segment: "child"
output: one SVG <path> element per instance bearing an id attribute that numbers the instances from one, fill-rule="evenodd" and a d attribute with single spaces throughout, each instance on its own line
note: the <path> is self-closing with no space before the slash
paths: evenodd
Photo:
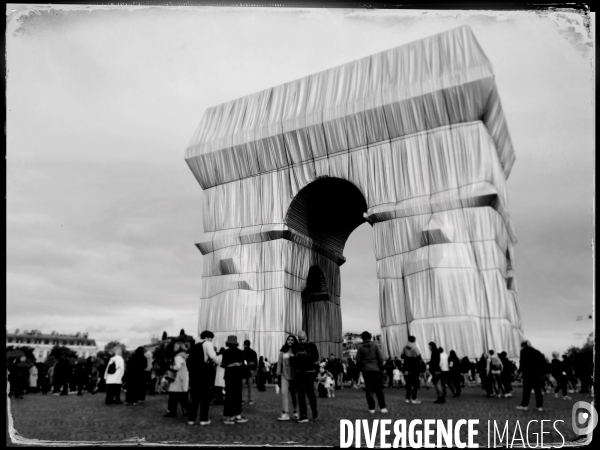
<path id="1" fill-rule="evenodd" d="M 393 371 L 393 386 L 397 388 L 398 389 L 400 389 L 400 385 L 401 375 L 400 371 L 396 366 Z"/>
<path id="2" fill-rule="evenodd" d="M 324 385 L 327 391 L 327 394 L 328 398 L 335 398 L 334 389 L 334 383 L 332 375 L 328 372 L 326 370 L 326 376 Z"/>

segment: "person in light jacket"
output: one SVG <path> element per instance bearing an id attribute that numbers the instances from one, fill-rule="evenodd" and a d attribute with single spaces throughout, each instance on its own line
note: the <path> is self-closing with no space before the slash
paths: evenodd
<path id="1" fill-rule="evenodd" d="M 122 356 L 122 350 L 120 346 L 118 346 L 113 349 L 114 356 L 110 358 L 109 362 L 108 362 L 104 376 L 106 387 L 106 394 L 105 403 L 108 405 L 113 404 L 123 404 L 120 398 L 120 394 L 122 386 L 122 380 L 125 369 L 125 364 Z M 114 373 L 109 373 L 109 370 L 114 363 Z"/>
<path id="2" fill-rule="evenodd" d="M 185 417 L 188 412 L 188 401 L 189 379 L 189 375 L 186 362 L 188 356 L 183 342 L 176 342 L 174 348 L 175 358 L 170 369 L 176 373 L 174 380 L 169 384 L 168 389 L 169 398 L 168 401 L 168 413 L 163 417 L 176 417 L 177 413 L 177 405 L 181 403 L 182 413 Z"/>
<path id="3" fill-rule="evenodd" d="M 29 392 L 37 392 L 38 388 L 38 369 L 34 362 L 29 370 Z"/>
<path id="4" fill-rule="evenodd" d="M 223 355 L 226 349 L 222 346 L 216 354 L 214 361 L 216 365 L 216 371 L 214 383 L 214 392 L 215 398 L 212 405 L 224 405 L 225 373 L 225 368 L 221 367 L 221 364 L 223 359 Z"/>

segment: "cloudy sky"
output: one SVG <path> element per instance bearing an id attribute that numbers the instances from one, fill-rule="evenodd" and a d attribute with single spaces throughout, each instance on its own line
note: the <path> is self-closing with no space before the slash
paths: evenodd
<path id="1" fill-rule="evenodd" d="M 592 314 L 593 300 L 592 222 L 594 177 L 592 40 L 581 16 L 569 13 L 514 13 L 265 9 L 161 7 L 28 7 L 9 5 L 7 35 L 7 328 L 65 332 L 88 331 L 100 346 L 115 338 L 132 347 L 148 342 L 152 334 L 175 334 L 182 328 L 196 333 L 202 256 L 193 244 L 202 232 L 202 191 L 184 161 L 185 148 L 206 108 L 439 32 L 468 23 L 493 64 L 517 159 L 508 182 L 510 210 L 518 235 L 516 265 L 524 330 L 534 345 L 547 353 L 583 343 L 593 327 L 592 320 L 576 321 L 577 316 Z M 358 332 L 379 329 L 377 280 L 370 225 L 366 224 L 354 231 L 346 246 L 347 263 L 342 267 L 342 298 L 344 330 Z"/>

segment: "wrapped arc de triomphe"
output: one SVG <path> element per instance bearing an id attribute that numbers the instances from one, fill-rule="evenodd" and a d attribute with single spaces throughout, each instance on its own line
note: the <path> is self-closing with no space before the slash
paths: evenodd
<path id="1" fill-rule="evenodd" d="M 203 190 L 203 233 L 196 245 L 204 255 L 199 316 L 199 330 L 211 329 L 221 346 L 226 335 L 235 334 L 240 340 L 249 339 L 259 355 L 275 358 L 287 335 L 304 329 L 323 355 L 341 354 L 340 270 L 345 242 L 356 227 L 368 220 L 373 229 L 379 291 L 379 310 L 384 351 L 398 357 L 410 334 L 415 335 L 423 356 L 429 358 L 427 343 L 433 341 L 461 356 L 478 357 L 490 348 L 517 356 L 522 332 L 513 265 L 516 238 L 508 211 L 506 181 L 515 159 L 491 65 L 469 27 L 463 26 L 208 109 L 188 146 L 185 159 Z"/>

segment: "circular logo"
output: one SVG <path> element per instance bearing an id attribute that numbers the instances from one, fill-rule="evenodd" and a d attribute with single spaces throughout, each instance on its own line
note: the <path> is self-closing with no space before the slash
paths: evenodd
<path id="1" fill-rule="evenodd" d="M 572 415 L 572 425 L 574 433 L 578 435 L 587 435 L 592 433 L 597 424 L 598 419 L 597 416 L 597 412 L 592 404 L 580 401 L 573 404 Z"/>

